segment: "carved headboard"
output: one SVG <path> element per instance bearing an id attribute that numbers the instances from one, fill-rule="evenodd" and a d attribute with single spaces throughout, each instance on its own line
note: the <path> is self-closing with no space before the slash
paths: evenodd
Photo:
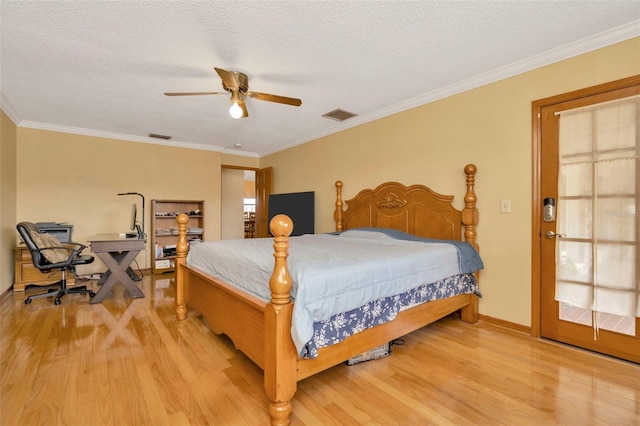
<path id="1" fill-rule="evenodd" d="M 463 240 L 463 224 L 465 240 L 477 248 L 476 241 L 476 226 L 478 222 L 477 200 L 474 191 L 476 167 L 471 164 L 465 167 L 467 190 L 464 197 L 465 207 L 462 211 L 452 207 L 453 196 L 440 194 L 423 185 L 406 186 L 396 182 L 383 183 L 374 189 L 364 189 L 353 198 L 346 201 L 347 208 L 343 210 L 342 191 L 342 181 L 336 181 L 336 209 L 334 215 L 337 231 L 363 227 L 377 227 L 397 229 L 421 237 L 455 240 Z"/>

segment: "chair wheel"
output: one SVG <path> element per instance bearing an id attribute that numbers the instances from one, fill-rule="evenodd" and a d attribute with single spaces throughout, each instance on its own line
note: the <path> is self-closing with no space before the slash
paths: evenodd
<path id="1" fill-rule="evenodd" d="M 25 299 L 24 303 L 28 305 L 29 304 L 33 301 L 30 299 Z"/>
<path id="2" fill-rule="evenodd" d="M 94 297 L 96 294 L 95 292 L 91 291 L 90 290 L 89 295 L 90 297 Z"/>
<path id="3" fill-rule="evenodd" d="M 54 303 L 56 304 L 54 305 L 59 305 L 61 304 L 61 300 L 59 299 L 55 299 Z"/>

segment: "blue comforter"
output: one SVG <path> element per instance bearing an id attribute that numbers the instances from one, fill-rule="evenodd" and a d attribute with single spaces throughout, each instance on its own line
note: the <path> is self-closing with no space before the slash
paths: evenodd
<path id="1" fill-rule="evenodd" d="M 420 239 L 398 231 L 382 229 L 356 229 L 334 234 L 305 235 L 290 238 L 288 266 L 292 281 L 291 297 L 295 300 L 292 322 L 292 338 L 299 353 L 303 353 L 306 344 L 313 337 L 313 324 L 339 313 L 349 311 L 375 300 L 400 294 L 421 285 L 437 281 L 451 276 L 474 271 L 482 267 L 482 262 L 473 248 L 465 243 L 448 242 Z M 269 281 L 273 268 L 273 240 L 269 238 L 258 239 L 226 240 L 198 244 L 191 248 L 187 260 L 189 264 L 248 292 L 266 301 L 270 300 Z"/>
<path id="2" fill-rule="evenodd" d="M 405 232 L 393 229 L 381 228 L 355 228 L 359 230 L 382 233 L 398 240 L 413 241 L 429 243 L 452 244 L 458 251 L 458 257 L 460 264 L 460 273 L 462 274 L 475 272 L 484 268 L 483 262 L 477 252 L 469 243 L 452 240 L 442 240 L 425 238 L 405 233 Z M 334 233 L 335 235 L 339 235 L 341 233 Z"/>

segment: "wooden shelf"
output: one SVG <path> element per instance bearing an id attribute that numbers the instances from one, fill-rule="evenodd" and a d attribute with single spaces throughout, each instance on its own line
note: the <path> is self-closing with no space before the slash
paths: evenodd
<path id="1" fill-rule="evenodd" d="M 204 239 L 204 201 L 182 200 L 151 200 L 151 246 L 153 251 L 152 272 L 156 274 L 175 271 L 175 256 L 165 249 L 175 247 L 178 240 L 177 224 L 176 219 L 177 215 L 183 213 L 188 214 L 190 218 L 188 228 L 200 228 L 202 233 L 188 233 L 187 239 Z"/>

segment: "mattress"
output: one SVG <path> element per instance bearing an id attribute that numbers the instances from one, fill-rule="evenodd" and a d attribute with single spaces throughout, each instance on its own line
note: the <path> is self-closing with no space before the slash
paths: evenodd
<path id="1" fill-rule="evenodd" d="M 461 250 L 459 245 L 465 243 L 419 239 L 397 231 L 374 228 L 366 228 L 330 234 L 305 235 L 289 238 L 289 256 L 287 262 L 292 281 L 291 297 L 295 301 L 292 322 L 292 337 L 299 354 L 303 356 L 309 352 L 307 346 L 314 334 L 314 324 L 385 298 L 397 296 L 423 285 L 468 272 L 469 264 L 482 267 L 482 263 L 475 250 Z M 273 269 L 273 240 L 269 238 L 259 239 L 225 240 L 201 243 L 191 248 L 187 260 L 188 264 L 266 301 L 270 300 L 269 280 Z"/>

